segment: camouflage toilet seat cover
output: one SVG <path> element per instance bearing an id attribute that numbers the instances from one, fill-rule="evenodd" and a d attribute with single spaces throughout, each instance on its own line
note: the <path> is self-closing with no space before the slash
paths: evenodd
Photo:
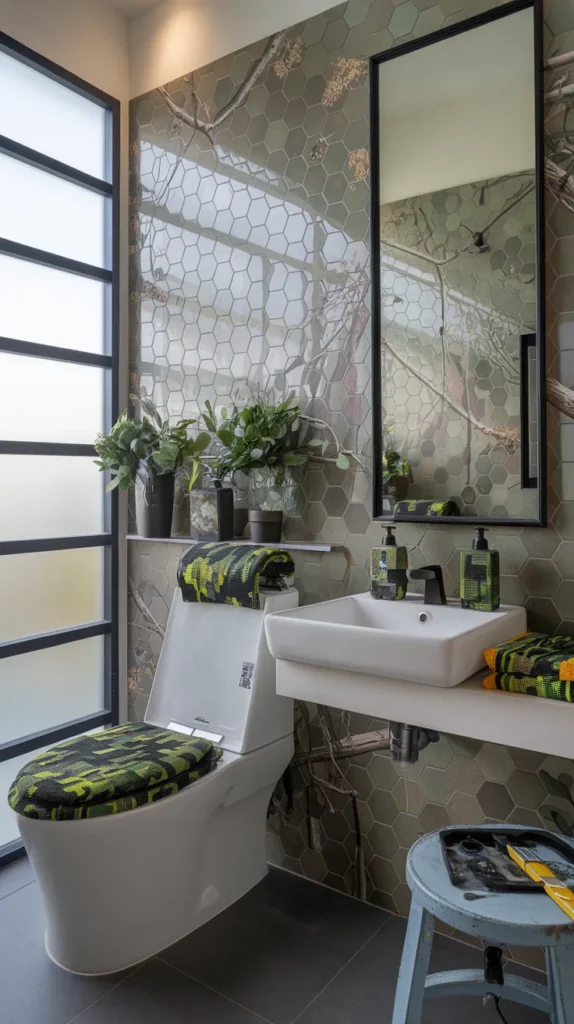
<path id="1" fill-rule="evenodd" d="M 140 722 L 125 724 L 100 733 L 72 738 L 36 756 L 19 771 L 9 791 L 9 804 L 17 813 L 30 818 L 57 821 L 91 818 L 124 812 L 175 794 L 212 770 L 223 752 L 207 740 L 185 735 L 149 724 Z"/>

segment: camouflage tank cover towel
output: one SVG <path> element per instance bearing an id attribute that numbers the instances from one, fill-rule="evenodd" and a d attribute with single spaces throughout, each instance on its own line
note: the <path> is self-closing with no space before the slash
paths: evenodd
<path id="1" fill-rule="evenodd" d="M 394 508 L 394 516 L 423 516 L 431 518 L 439 516 L 456 516 L 460 513 L 455 502 L 450 500 L 442 501 L 416 500 L 410 499 L 397 501 Z"/>
<path id="2" fill-rule="evenodd" d="M 259 591 L 262 578 L 277 580 L 294 574 L 294 562 L 286 550 L 227 543 L 197 543 L 182 556 L 178 572 L 178 581 L 184 601 L 199 603 L 205 602 L 227 604 L 255 609 L 259 608 Z"/>
<path id="3" fill-rule="evenodd" d="M 85 819 L 124 812 L 175 794 L 213 769 L 223 752 L 207 740 L 188 736 L 145 723 L 129 723 L 97 734 L 74 737 L 35 757 L 20 770 L 9 792 L 9 804 L 15 812 L 30 818 L 57 821 Z"/>

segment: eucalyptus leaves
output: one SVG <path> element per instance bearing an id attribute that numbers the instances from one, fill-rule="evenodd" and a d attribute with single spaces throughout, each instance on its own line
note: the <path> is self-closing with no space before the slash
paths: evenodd
<path id="1" fill-rule="evenodd" d="M 117 487 L 128 489 L 139 478 L 145 483 L 150 477 L 176 473 L 182 466 L 190 491 L 206 467 L 217 479 L 231 478 L 238 470 L 248 475 L 251 470 L 270 469 L 278 485 L 283 482 L 287 468 L 305 467 L 310 460 L 333 463 L 343 470 L 350 469 L 351 460 L 362 466 L 358 457 L 339 443 L 333 429 L 326 422 L 303 414 L 293 392 L 282 401 L 275 403 L 266 395 L 256 395 L 247 406 L 215 409 L 208 400 L 198 419 L 183 419 L 173 426 L 163 419 L 149 397 L 144 394 L 129 396 L 141 406 L 141 419 L 132 419 L 124 411 L 107 435 L 99 435 L 95 442 L 99 469 L 113 474 L 107 490 Z M 188 436 L 190 427 L 203 426 L 193 437 Z M 314 436 L 317 431 L 328 433 L 326 438 Z"/>
<path id="2" fill-rule="evenodd" d="M 144 484 L 152 477 L 173 474 L 181 467 L 188 463 L 195 467 L 211 442 L 211 436 L 204 430 L 192 438 L 188 437 L 188 428 L 198 422 L 193 419 L 180 420 L 174 427 L 163 419 L 149 397 L 130 395 L 131 399 L 139 403 L 143 414 L 141 419 L 131 419 L 125 410 L 113 426 L 109 434 L 99 434 L 94 443 L 95 449 L 100 457 L 96 462 L 102 472 L 109 471 L 113 477 L 105 490 L 110 491 L 117 487 L 126 490 L 133 486 L 138 477 Z"/>
<path id="3" fill-rule="evenodd" d="M 274 405 L 264 397 L 259 397 L 250 404 L 241 409 L 234 407 L 230 410 L 222 408 L 217 415 L 210 402 L 206 402 L 206 409 L 202 416 L 203 421 L 214 440 L 214 450 L 212 465 L 215 475 L 221 478 L 232 476 L 237 471 L 248 473 L 253 469 L 272 469 L 278 482 L 283 478 L 287 467 L 304 467 L 312 454 L 305 446 L 305 436 L 308 429 L 294 396 L 290 394 L 285 400 Z"/>
<path id="4" fill-rule="evenodd" d="M 388 484 L 393 478 L 400 477 L 407 477 L 410 481 L 412 474 L 411 465 L 409 461 L 402 458 L 399 452 L 389 448 L 384 450 L 383 457 L 383 483 Z"/>
<path id="5" fill-rule="evenodd" d="M 217 413 L 208 401 L 201 418 L 214 439 L 215 454 L 211 462 L 216 475 L 223 478 L 239 470 L 247 474 L 253 469 L 274 469 L 278 482 L 282 480 L 286 468 L 305 467 L 310 460 L 329 461 L 346 471 L 354 458 L 358 462 L 353 453 L 343 450 L 329 424 L 303 414 L 293 392 L 282 401 L 275 405 L 266 395 L 258 396 L 249 404 L 242 408 L 234 407 L 230 410 L 223 408 Z M 309 437 L 310 431 L 328 431 L 329 438 Z M 328 449 L 335 453 L 327 456 Z"/>

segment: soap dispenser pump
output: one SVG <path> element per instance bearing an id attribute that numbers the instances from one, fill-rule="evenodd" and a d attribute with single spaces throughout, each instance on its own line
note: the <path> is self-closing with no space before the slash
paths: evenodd
<path id="1" fill-rule="evenodd" d="M 382 546 L 373 548 L 371 554 L 371 593 L 374 598 L 386 600 L 400 600 L 406 597 L 408 582 L 407 572 L 408 566 L 408 556 L 406 547 L 397 545 L 393 530 L 397 528 L 390 524 L 385 524 L 385 533 Z"/>
<path id="2" fill-rule="evenodd" d="M 480 611 L 494 611 L 500 607 L 500 581 L 499 552 L 491 549 L 485 536 L 486 528 L 477 526 L 471 551 L 460 551 L 460 594 L 462 607 Z"/>

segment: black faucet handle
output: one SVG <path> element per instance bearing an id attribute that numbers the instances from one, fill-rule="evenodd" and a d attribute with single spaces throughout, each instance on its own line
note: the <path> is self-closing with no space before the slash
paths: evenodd
<path id="1" fill-rule="evenodd" d="M 440 573 L 442 577 L 442 569 L 438 566 L 426 566 L 409 570 L 409 578 L 413 580 L 425 580 L 436 579 Z"/>
<path id="2" fill-rule="evenodd" d="M 429 565 L 422 567 L 413 569 L 409 571 L 409 578 L 414 581 L 419 580 L 425 580 L 425 585 L 424 600 L 426 604 L 434 604 L 447 605 L 442 568 L 440 565 Z"/>

